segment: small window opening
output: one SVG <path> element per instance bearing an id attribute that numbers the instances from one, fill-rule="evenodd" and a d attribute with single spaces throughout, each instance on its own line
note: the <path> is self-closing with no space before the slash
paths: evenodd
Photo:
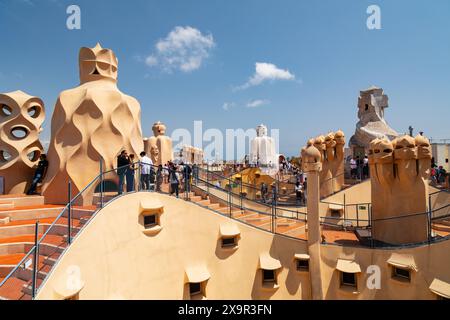
<path id="1" fill-rule="evenodd" d="M 409 282 L 411 279 L 411 277 L 410 270 L 396 267 L 393 267 L 393 272 L 392 277 L 401 280 L 405 280 Z"/>
<path id="2" fill-rule="evenodd" d="M 276 279 L 275 270 L 267 270 L 263 269 L 263 284 L 276 284 Z"/>
<path id="3" fill-rule="evenodd" d="M 157 225 L 157 218 L 156 214 L 154 214 L 152 215 L 144 216 L 144 227 L 147 229 L 152 227 L 156 225 Z"/>
<path id="4" fill-rule="evenodd" d="M 354 273 L 341 272 L 341 286 L 357 287 L 356 274 Z"/>
<path id="5" fill-rule="evenodd" d="M 222 238 L 222 248 L 228 248 L 236 246 L 236 238 L 234 237 L 224 237 L 226 238 Z"/>
<path id="6" fill-rule="evenodd" d="M 296 264 L 298 272 L 299 271 L 308 271 L 309 269 L 309 260 L 301 259 L 297 259 L 297 264 Z"/>

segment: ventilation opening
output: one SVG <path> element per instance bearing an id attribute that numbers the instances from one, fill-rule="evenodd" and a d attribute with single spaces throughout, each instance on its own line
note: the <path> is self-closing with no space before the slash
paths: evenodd
<path id="1" fill-rule="evenodd" d="M 31 152 L 27 154 L 28 159 L 32 162 L 35 162 L 39 160 L 41 154 L 40 151 L 36 150 Z"/>
<path id="2" fill-rule="evenodd" d="M 28 115 L 33 118 L 35 118 L 39 117 L 40 113 L 40 107 L 38 106 L 33 106 L 28 109 Z"/>
<path id="3" fill-rule="evenodd" d="M 356 288 L 357 286 L 356 274 L 354 273 L 341 272 L 341 286 L 345 286 L 352 287 Z"/>
<path id="4" fill-rule="evenodd" d="M 14 138 L 19 139 L 24 139 L 28 134 L 28 130 L 24 127 L 16 127 L 11 130 L 11 134 Z"/>
<path id="5" fill-rule="evenodd" d="M 368 111 L 369 107 L 369 105 L 367 104 L 365 104 L 365 111 Z"/>
<path id="6" fill-rule="evenodd" d="M 151 215 L 144 216 L 144 227 L 147 229 L 155 226 L 159 224 L 158 223 L 157 215 L 155 214 Z"/>
<path id="7" fill-rule="evenodd" d="M 341 210 L 337 209 L 331 209 L 330 211 L 331 217 L 340 217 L 341 215 Z"/>
<path id="8" fill-rule="evenodd" d="M 193 296 L 202 294 L 202 287 L 201 283 L 189 283 L 189 292 L 191 297 Z"/>
<path id="9" fill-rule="evenodd" d="M 0 150 L 0 161 L 2 162 L 6 162 L 10 160 L 11 159 L 11 155 L 6 151 L 4 150 Z"/>
<path id="10" fill-rule="evenodd" d="M 410 282 L 411 278 L 411 275 L 410 270 L 397 267 L 393 267 L 392 277 L 398 280 Z"/>
<path id="11" fill-rule="evenodd" d="M 232 248 L 236 246 L 237 245 L 237 241 L 236 237 L 229 237 L 225 238 L 222 238 L 222 248 Z"/>
<path id="12" fill-rule="evenodd" d="M 296 263 L 297 271 L 308 271 L 309 269 L 309 260 L 301 259 L 297 259 Z"/>
<path id="13" fill-rule="evenodd" d="M 97 69 L 96 67 L 93 72 L 90 74 L 95 75 L 99 75 L 100 74 Z"/>
<path id="14" fill-rule="evenodd" d="M 276 274 L 275 270 L 269 270 L 263 269 L 263 285 L 276 285 Z"/>
<path id="15" fill-rule="evenodd" d="M 12 113 L 12 108 L 7 105 L 3 104 L 1 104 L 0 107 L 0 111 L 1 115 L 5 116 L 6 117 L 11 115 Z"/>

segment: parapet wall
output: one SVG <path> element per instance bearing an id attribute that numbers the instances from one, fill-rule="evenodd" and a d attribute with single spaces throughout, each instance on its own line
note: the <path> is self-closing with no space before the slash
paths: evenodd
<path id="1" fill-rule="evenodd" d="M 77 269 L 84 286 L 79 293 L 79 299 L 188 299 L 186 271 L 194 269 L 209 273 L 205 293 L 208 299 L 311 299 L 310 277 L 320 276 L 296 270 L 295 254 L 307 254 L 306 242 L 269 233 L 235 221 L 193 204 L 161 194 L 149 193 L 135 193 L 118 198 L 102 209 L 75 241 L 59 262 L 39 293 L 38 299 L 58 299 L 55 289 L 67 282 L 68 271 Z M 321 274 L 325 299 L 437 299 L 436 295 L 430 291 L 429 286 L 435 278 L 450 283 L 450 256 L 445 253 L 450 251 L 450 241 L 443 241 L 432 245 L 393 251 L 329 245 L 321 245 Z M 145 234 L 139 219 L 140 213 L 146 202 L 160 202 L 164 210 L 160 217 L 161 229 L 152 234 Z M 416 271 L 411 271 L 411 283 L 406 283 L 392 278 L 392 266 L 388 262 L 394 253 L 413 256 Z M 357 275 L 357 290 L 349 290 L 340 285 L 340 273 L 337 269 L 337 259 L 353 260 L 361 270 Z M 281 264 L 278 274 L 278 288 L 265 288 L 262 284 L 261 255 L 267 255 Z M 223 226 L 239 229 L 240 234 L 238 248 L 231 250 L 222 248 L 219 242 Z M 371 264 L 380 267 L 381 289 L 369 289 L 366 284 L 371 274 L 366 271 Z"/>

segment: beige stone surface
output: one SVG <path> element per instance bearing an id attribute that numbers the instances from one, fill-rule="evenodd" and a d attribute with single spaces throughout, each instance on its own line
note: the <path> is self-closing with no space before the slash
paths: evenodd
<path id="1" fill-rule="evenodd" d="M 141 126 L 141 111 L 139 102 L 134 98 L 123 93 L 117 88 L 117 75 L 118 61 L 111 49 L 104 49 L 98 44 L 93 48 L 81 48 L 79 56 L 80 76 L 80 85 L 75 88 L 63 91 L 58 98 L 52 118 L 51 138 L 48 155 L 50 165 L 43 187 L 43 192 L 48 203 L 62 203 L 67 201 L 67 185 L 69 178 L 72 182 L 72 189 L 74 196 L 99 174 L 99 163 L 102 158 L 104 162 L 103 170 L 109 170 L 117 167 L 117 156 L 124 148 L 129 153 L 137 155 L 144 150 Z"/>
<path id="2" fill-rule="evenodd" d="M 394 244 L 421 242 L 428 240 L 427 225 L 428 198 L 429 192 L 428 187 L 429 169 L 431 165 L 431 150 L 429 142 L 425 137 L 419 136 L 415 138 L 406 135 L 398 138 L 391 142 L 387 140 L 374 139 L 371 143 L 369 153 L 369 163 L 371 175 L 372 197 L 373 237 L 378 240 Z"/>
<path id="3" fill-rule="evenodd" d="M 135 193 L 118 198 L 102 209 L 79 235 L 57 264 L 39 291 L 37 299 L 59 299 L 58 284 L 67 279 L 67 274 L 76 265 L 80 270 L 76 274 L 84 285 L 79 294 L 79 299 L 189 299 L 186 283 L 186 270 L 206 270 L 210 276 L 207 282 L 205 291 L 207 299 L 311 299 L 311 282 L 321 278 L 323 299 L 437 299 L 436 286 L 429 287 L 436 278 L 445 283 L 450 283 L 450 255 L 443 253 L 450 252 L 450 240 L 432 244 L 394 250 L 332 245 L 320 245 L 320 273 L 296 271 L 295 258 L 309 253 L 311 269 L 311 254 L 305 241 L 272 234 L 235 221 L 240 231 L 241 237 L 238 250 L 232 251 L 220 248 L 220 225 L 231 223 L 229 218 L 217 214 L 207 209 L 165 195 L 152 193 Z M 141 232 L 138 216 L 142 199 L 156 199 L 164 205 L 164 215 L 160 218 L 163 228 L 159 234 L 149 237 Z M 278 289 L 263 288 L 260 267 L 261 254 L 268 255 L 280 262 L 281 268 L 277 271 Z M 340 272 L 337 268 L 339 260 L 347 260 L 352 267 L 358 265 L 361 271 L 357 275 L 357 287 L 351 290 L 340 284 Z M 392 278 L 392 261 L 409 267 L 413 258 L 414 264 L 409 283 Z M 368 268 L 375 265 L 380 268 L 380 290 L 370 289 L 366 284 L 373 275 Z"/>
<path id="4" fill-rule="evenodd" d="M 355 134 L 351 138 L 349 143 L 350 147 L 362 147 L 368 149 L 371 141 L 376 138 L 391 140 L 397 137 L 398 133 L 394 130 L 390 128 L 385 119 L 385 110 L 388 106 L 388 96 L 384 94 L 383 89 L 373 86 L 365 90 L 361 91 L 358 100 L 358 116 L 359 120 L 356 126 Z"/>
<path id="5" fill-rule="evenodd" d="M 307 145 L 301 152 L 302 154 L 306 148 L 312 145 L 316 147 L 316 149 L 320 151 L 321 155 L 322 170 L 319 175 L 320 179 L 320 196 L 323 198 L 328 196 L 341 190 L 344 184 L 344 159 L 345 137 L 344 133 L 340 130 L 334 133 L 332 131 L 325 136 L 322 135 L 312 139 L 308 140 Z"/>
<path id="6" fill-rule="evenodd" d="M 45 117 L 45 110 L 43 101 L 39 98 L 20 91 L 11 92 L 0 94 L 0 176 L 4 177 L 4 190 L 5 194 L 21 194 L 26 192 L 33 177 L 35 168 L 43 151 L 43 147 L 39 139 L 39 134 L 42 130 L 41 126 Z"/>

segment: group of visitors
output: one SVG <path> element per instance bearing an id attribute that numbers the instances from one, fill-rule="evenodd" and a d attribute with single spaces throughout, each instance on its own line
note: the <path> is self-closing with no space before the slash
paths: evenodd
<path id="1" fill-rule="evenodd" d="M 117 172 L 119 179 L 118 193 L 122 195 L 125 183 L 126 185 L 126 192 L 131 192 L 135 191 L 135 173 L 140 167 L 140 176 L 141 190 L 149 190 L 162 191 L 161 187 L 163 183 L 169 184 L 169 194 L 174 195 L 179 198 L 180 184 L 184 192 L 190 192 L 191 181 L 193 169 L 189 164 L 182 163 L 178 165 L 170 161 L 163 165 L 159 164 L 155 171 L 152 160 L 148 157 L 144 151 L 140 153 L 140 159 L 137 164 L 134 160 L 135 158 L 133 154 L 128 155 L 125 149 L 123 150 L 117 160 Z M 196 167 L 194 166 L 194 171 Z"/>
<path id="2" fill-rule="evenodd" d="M 442 166 L 437 166 L 437 165 L 433 163 L 431 168 L 430 175 L 431 182 L 436 185 L 439 184 L 444 184 L 446 183 L 446 179 L 448 175 L 444 167 Z"/>
<path id="3" fill-rule="evenodd" d="M 350 160 L 350 167 L 351 179 L 353 179 L 364 180 L 369 178 L 369 168 L 368 157 L 366 154 L 362 159 L 360 156 L 352 157 Z"/>
<path id="4" fill-rule="evenodd" d="M 152 160 L 148 157 L 144 151 L 140 153 L 140 158 L 139 162 L 135 162 L 135 154 L 128 154 L 126 150 L 123 150 L 120 154 L 117 159 L 117 172 L 119 179 L 118 193 L 121 194 L 123 193 L 124 185 L 126 185 L 126 192 L 131 192 L 135 191 L 135 172 L 140 168 L 140 180 L 141 186 L 143 190 L 151 190 L 151 185 L 154 185 L 155 175 L 153 164 Z"/>

